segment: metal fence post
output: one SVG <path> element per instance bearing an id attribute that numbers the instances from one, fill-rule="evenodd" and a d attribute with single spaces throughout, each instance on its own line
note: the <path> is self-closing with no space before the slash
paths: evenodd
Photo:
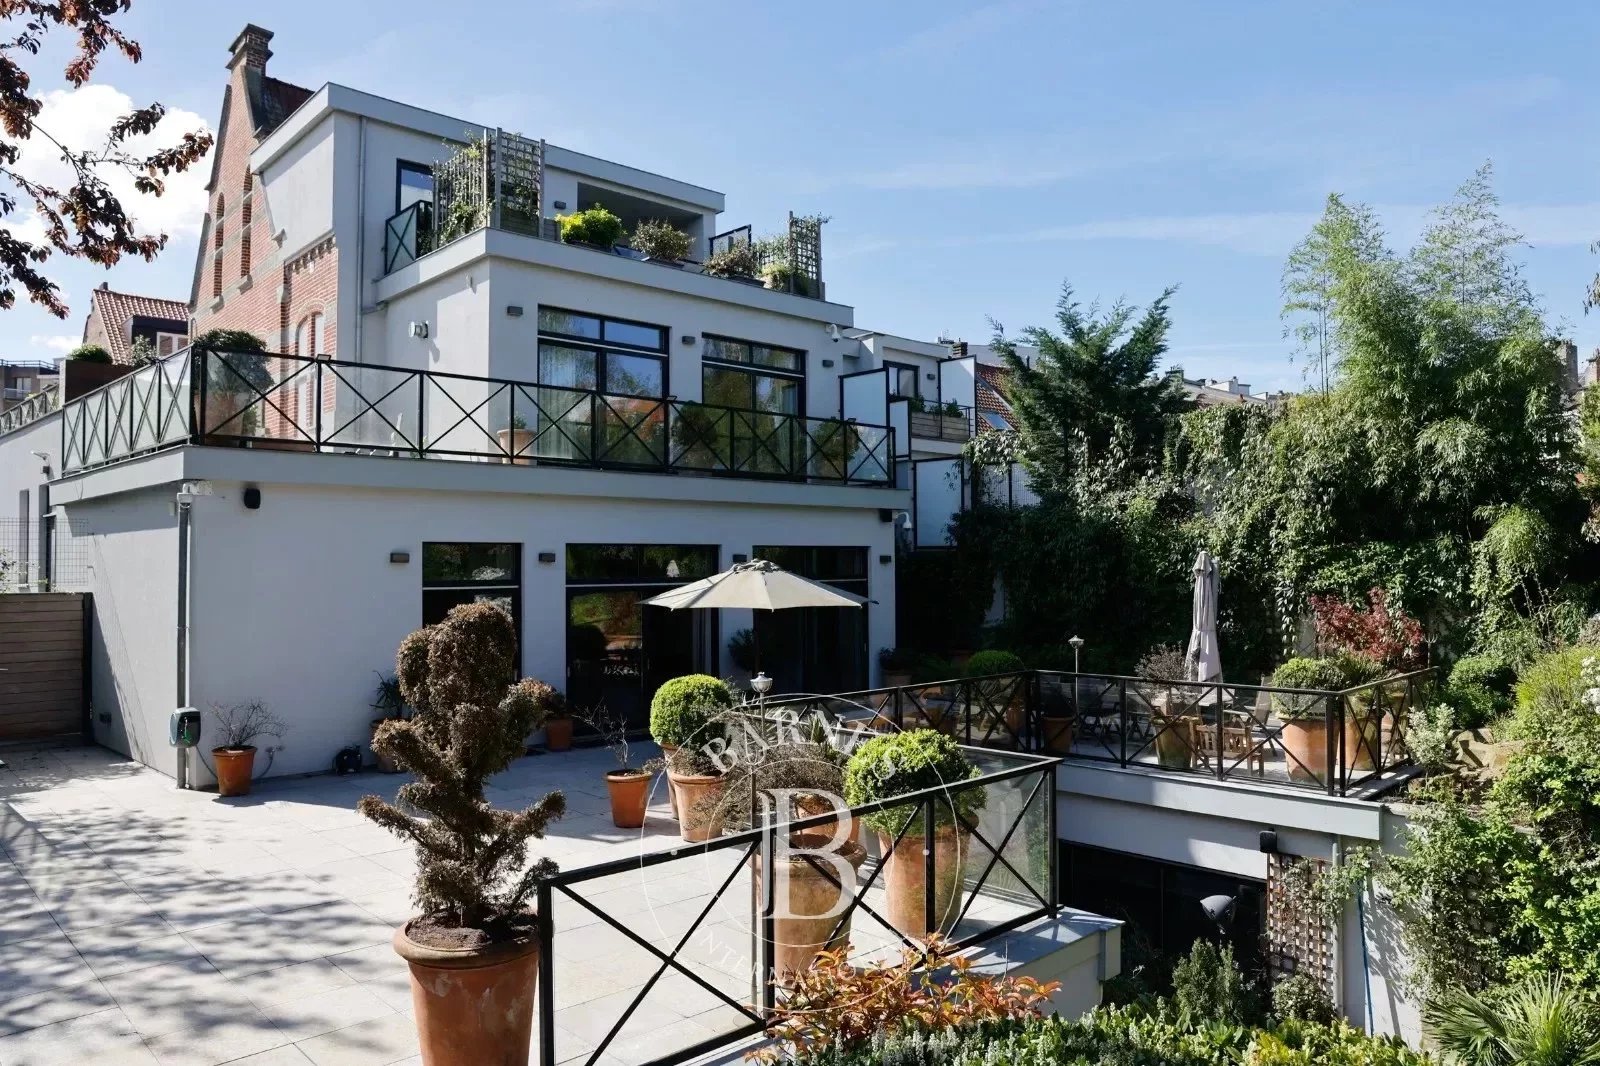
<path id="1" fill-rule="evenodd" d="M 418 371 L 418 394 L 417 413 L 416 454 L 419 459 L 426 455 L 427 441 L 425 430 L 425 401 L 429 377 Z"/>
<path id="2" fill-rule="evenodd" d="M 1061 906 L 1059 876 L 1059 849 L 1057 799 L 1057 766 L 1051 765 L 1044 770 L 1049 776 L 1047 820 L 1048 848 L 1048 866 L 1050 913 L 1052 919 L 1057 918 Z"/>
<path id="3" fill-rule="evenodd" d="M 935 895 L 936 867 L 934 841 L 932 797 L 928 796 L 922 800 L 924 852 L 924 896 L 926 928 L 930 933 L 940 931 L 935 912 L 936 908 Z"/>
<path id="4" fill-rule="evenodd" d="M 1214 755 L 1216 763 L 1215 775 L 1219 781 L 1226 778 L 1226 767 L 1224 761 L 1224 725 L 1225 719 L 1222 688 L 1220 684 L 1214 687 L 1216 720 L 1214 731 Z"/>
<path id="5" fill-rule="evenodd" d="M 314 362 L 313 367 L 314 371 L 313 380 L 315 390 L 313 402 L 313 410 L 314 432 L 313 445 L 315 450 L 320 452 L 323 442 L 322 438 L 323 434 L 322 419 L 324 398 L 325 394 L 323 376 L 324 360 L 317 358 Z"/>
<path id="6" fill-rule="evenodd" d="M 553 981 L 553 935 L 552 892 L 548 881 L 541 881 L 537 888 L 537 916 L 539 943 L 538 1018 L 539 1066 L 555 1066 L 556 1062 Z"/>
<path id="7" fill-rule="evenodd" d="M 1334 701 L 1341 697 L 1331 695 L 1325 697 L 1326 745 L 1325 759 L 1326 790 L 1329 795 L 1340 794 L 1338 777 L 1342 763 L 1340 756 L 1343 731 L 1342 726 L 1342 707 L 1340 713 L 1336 713 Z"/>
<path id="8" fill-rule="evenodd" d="M 1127 752 L 1127 728 L 1128 724 L 1127 703 L 1127 681 L 1122 679 L 1119 683 L 1119 698 L 1118 702 L 1119 710 L 1119 766 L 1126 768 L 1128 759 Z"/>
<path id="9" fill-rule="evenodd" d="M 776 1008 L 776 985 L 777 981 L 775 944 L 776 856 L 777 813 L 769 801 L 763 814 L 763 835 L 761 841 L 762 896 L 760 921 L 761 931 L 761 948 L 762 1006 L 766 1016 L 771 1017 Z"/>

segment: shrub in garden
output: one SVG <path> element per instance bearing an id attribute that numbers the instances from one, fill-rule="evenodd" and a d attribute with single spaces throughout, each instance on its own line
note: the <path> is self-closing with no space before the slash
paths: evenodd
<path id="1" fill-rule="evenodd" d="M 1325 1025 L 1331 1023 L 1335 1016 L 1332 1001 L 1323 983 L 1308 974 L 1298 973 L 1279 979 L 1272 988 L 1272 1013 L 1281 1021 L 1296 1020 Z"/>
<path id="2" fill-rule="evenodd" d="M 984 650 L 976 653 L 968 660 L 965 669 L 966 676 L 977 677 L 998 674 L 1006 674 L 1020 672 L 1026 668 L 1020 657 L 1009 651 L 1003 650 Z"/>
<path id="3" fill-rule="evenodd" d="M 717 277 L 755 278 L 760 269 L 760 261 L 753 246 L 749 244 L 742 244 L 723 249 L 709 256 L 703 265 L 702 272 L 707 275 Z"/>
<path id="4" fill-rule="evenodd" d="M 1217 945 L 1208 940 L 1202 939 L 1195 942 L 1188 955 L 1175 965 L 1172 972 L 1173 992 L 1170 1004 L 1178 1022 L 1186 1027 L 1214 1021 L 1232 1026 L 1242 1026 L 1256 1019 L 1258 1012 L 1255 993 L 1236 964 L 1231 944 Z"/>
<path id="5" fill-rule="evenodd" d="M 1362 657 L 1390 670 L 1403 671 L 1419 668 L 1424 662 L 1424 638 L 1421 623 L 1390 605 L 1385 590 L 1375 587 L 1368 592 L 1368 606 L 1364 608 L 1332 595 L 1310 597 L 1318 643 L 1327 650 Z"/>
<path id="6" fill-rule="evenodd" d="M 652 259 L 676 261 L 688 258 L 691 247 L 691 238 L 665 220 L 642 220 L 638 224 L 630 240 L 631 247 Z"/>
<path id="7" fill-rule="evenodd" d="M 94 344 L 83 344 L 68 352 L 67 359 L 84 363 L 105 364 L 111 364 L 113 360 L 111 355 L 107 349 L 100 345 Z"/>
<path id="8" fill-rule="evenodd" d="M 650 733 L 659 745 L 681 746 L 697 739 L 709 739 L 701 734 L 717 715 L 733 706 L 734 700 L 726 684 L 716 677 L 702 674 L 691 674 L 672 679 L 660 686 L 652 700 L 650 716 Z"/>
<path id="9" fill-rule="evenodd" d="M 1424 1022 L 1431 1040 L 1455 1063 L 1465 1066 L 1587 1066 L 1600 1061 L 1600 1008 L 1584 991 L 1557 975 L 1544 974 L 1478 996 L 1455 988 L 1424 1007 Z"/>
<path id="10" fill-rule="evenodd" d="M 845 770 L 844 799 L 850 807 L 936 788 L 951 788 L 976 776 L 980 773 L 951 737 L 932 729 L 917 729 L 901 733 L 878 736 L 864 743 L 851 756 Z M 986 800 L 984 788 L 973 787 L 933 802 L 933 819 L 936 826 L 955 824 L 957 814 L 970 821 Z M 910 812 L 903 809 L 891 808 L 862 816 L 867 825 L 892 838 L 900 829 Z M 920 812 L 914 819 L 908 835 L 923 832 Z"/>

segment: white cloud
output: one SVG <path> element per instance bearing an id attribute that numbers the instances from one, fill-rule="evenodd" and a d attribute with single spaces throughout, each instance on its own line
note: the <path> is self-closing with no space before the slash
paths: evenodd
<path id="1" fill-rule="evenodd" d="M 75 335 L 45 335 L 35 334 L 30 336 L 29 343 L 36 348 L 43 348 L 53 351 L 63 353 L 67 352 L 78 346 L 81 342 L 79 337 Z"/>
<path id="2" fill-rule="evenodd" d="M 167 176 L 164 195 L 157 197 L 135 192 L 133 178 L 118 168 L 104 168 L 101 175 L 141 228 L 175 237 L 191 236 L 199 232 L 205 208 L 204 187 L 210 173 L 207 159 L 181 174 Z M 69 149 L 90 150 L 102 146 L 109 123 L 135 109 L 133 99 L 109 84 L 91 84 L 75 90 L 59 90 L 46 93 L 36 124 Z M 58 186 L 70 183 L 72 171 L 50 140 L 37 134 L 24 143 L 16 169 L 27 179 Z M 209 127 L 197 113 L 173 108 L 150 134 L 131 137 L 124 145 L 135 157 L 172 144 L 185 132 Z M 7 225 L 25 239 L 39 240 L 43 235 L 43 224 L 31 212 Z M 21 200 L 18 209 L 23 210 L 29 201 Z"/>

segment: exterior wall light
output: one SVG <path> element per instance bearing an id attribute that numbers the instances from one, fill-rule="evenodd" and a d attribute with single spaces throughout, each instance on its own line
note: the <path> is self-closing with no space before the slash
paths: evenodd
<path id="1" fill-rule="evenodd" d="M 685 334 L 680 336 L 680 343 L 685 346 L 693 346 L 697 341 L 697 336 L 690 334 Z"/>
<path id="2" fill-rule="evenodd" d="M 506 310 L 507 317 L 519 318 L 523 316 L 524 310 L 521 305 L 507 305 Z"/>
<path id="3" fill-rule="evenodd" d="M 400 565 L 408 564 L 410 560 L 410 553 L 407 551 L 393 551 L 389 553 L 389 563 Z"/>
<path id="4" fill-rule="evenodd" d="M 889 565 L 893 563 L 894 559 L 893 554 L 880 554 L 878 558 L 881 565 Z"/>
<path id="5" fill-rule="evenodd" d="M 537 556 L 538 562 L 542 564 L 552 564 L 556 562 L 556 553 L 552 551 L 540 551 Z"/>

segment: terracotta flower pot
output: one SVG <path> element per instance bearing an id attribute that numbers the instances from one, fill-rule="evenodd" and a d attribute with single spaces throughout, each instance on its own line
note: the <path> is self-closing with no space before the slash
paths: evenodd
<path id="1" fill-rule="evenodd" d="M 253 745 L 241 748 L 214 748 L 211 753 L 218 782 L 218 791 L 221 796 L 242 796 L 250 793 L 256 749 Z"/>
<path id="2" fill-rule="evenodd" d="M 859 843 L 860 838 L 861 822 L 846 812 L 836 818 L 806 829 L 799 835 L 815 835 L 819 834 L 831 839 L 837 832 L 837 827 L 841 818 L 848 824 L 848 840 L 852 843 Z M 794 797 L 798 817 L 812 817 L 833 812 L 838 809 L 826 796 L 814 794 L 804 794 Z"/>
<path id="3" fill-rule="evenodd" d="M 1154 740 L 1158 763 L 1162 768 L 1175 769 L 1188 769 L 1192 766 L 1194 753 L 1190 741 L 1189 720 L 1182 716 L 1153 716 L 1153 727 L 1158 730 Z"/>
<path id="4" fill-rule="evenodd" d="M 1041 719 L 1045 751 L 1054 754 L 1066 754 L 1071 752 L 1074 742 L 1074 718 L 1070 716 L 1045 716 Z"/>
<path id="5" fill-rule="evenodd" d="M 721 775 L 681 774 L 669 768 L 667 777 L 679 800 L 680 833 L 683 839 L 690 842 L 702 842 L 720 834 L 722 827 L 721 813 L 715 808 L 727 786 L 726 779 Z"/>
<path id="6" fill-rule="evenodd" d="M 607 772 L 606 779 L 614 825 L 620 828 L 641 828 L 645 822 L 651 774 L 635 770 L 630 771 L 616 770 Z"/>
<path id="7" fill-rule="evenodd" d="M 1282 740 L 1287 753 L 1286 761 L 1288 774 L 1291 780 L 1326 785 L 1328 781 L 1327 733 L 1328 727 L 1325 718 L 1320 716 L 1312 718 L 1292 719 L 1284 722 Z"/>
<path id="8" fill-rule="evenodd" d="M 884 670 L 882 674 L 882 685 L 886 688 L 897 688 L 909 686 L 911 682 L 911 676 L 909 671 L 896 671 Z"/>
<path id="9" fill-rule="evenodd" d="M 380 753 L 373 747 L 373 753 L 376 764 L 381 771 L 387 773 L 396 773 L 401 771 L 401 767 L 393 757 Z M 376 719 L 371 721 L 371 733 L 375 735 L 377 729 L 388 719 Z"/>
<path id="10" fill-rule="evenodd" d="M 948 930 L 959 912 L 962 894 L 964 863 L 969 844 L 966 833 L 951 825 L 935 827 L 934 836 L 934 922 L 930 927 L 925 907 L 925 862 L 923 833 L 914 828 L 890 851 L 892 837 L 879 832 L 880 849 L 887 855 L 882 878 L 886 891 L 886 916 L 893 927 L 913 939 L 924 939 L 931 932 Z"/>
<path id="11" fill-rule="evenodd" d="M 479 948 L 445 949 L 419 944 L 408 936 L 410 923 L 395 932 L 392 946 L 410 967 L 414 1012 L 423 1066 L 451 1066 L 482 1063 L 498 1066 L 525 1066 L 529 1060 L 539 956 L 537 940 L 530 936 Z"/>
<path id="12" fill-rule="evenodd" d="M 531 447 L 535 434 L 531 429 L 503 429 L 496 432 L 499 445 L 502 450 L 511 454 L 501 457 L 500 462 L 504 464 L 531 465 L 533 461 Z"/>
<path id="13" fill-rule="evenodd" d="M 847 917 L 836 936 L 830 936 L 853 895 L 856 883 L 854 875 L 866 859 L 866 849 L 855 841 L 846 841 L 834 853 L 848 863 L 853 873 L 842 885 L 829 878 L 840 873 L 827 858 L 816 856 L 817 866 L 805 857 L 802 849 L 826 852 L 831 846 L 831 835 L 810 831 L 792 836 L 789 853 L 778 863 L 777 912 L 774 918 L 774 978 L 781 986 L 790 984 L 794 975 L 806 971 L 820 952 L 848 943 L 850 923 Z M 760 885 L 761 861 L 759 854 L 753 860 Z"/>
<path id="14" fill-rule="evenodd" d="M 1344 759 L 1346 768 L 1354 770 L 1370 770 L 1376 768 L 1376 758 L 1380 752 L 1381 715 L 1374 712 L 1370 701 L 1360 702 L 1352 698 L 1346 708 L 1343 726 Z"/>
<path id="15" fill-rule="evenodd" d="M 573 729 L 573 722 L 571 718 L 552 718 L 545 721 L 546 747 L 549 752 L 559 752 L 566 751 L 571 748 Z"/>

